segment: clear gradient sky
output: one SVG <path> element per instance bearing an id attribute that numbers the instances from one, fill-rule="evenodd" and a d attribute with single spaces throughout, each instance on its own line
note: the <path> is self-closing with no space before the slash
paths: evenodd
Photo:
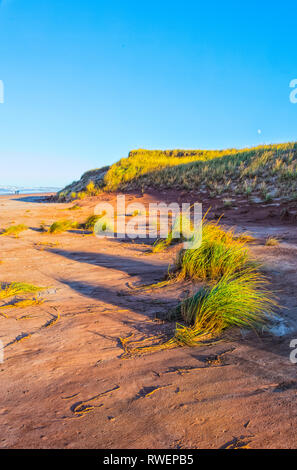
<path id="1" fill-rule="evenodd" d="M 0 106 L 0 185 L 17 184 L 26 186 L 47 185 L 60 186 L 79 178 L 84 171 L 111 163 L 127 155 L 130 149 L 204 148 L 242 147 L 265 143 L 297 140 L 297 104 L 289 103 L 290 81 L 297 77 L 297 6 L 295 1 L 272 2 L 268 1 L 132 0 L 4 0 L 0 8 L 0 77 L 5 87 L 5 101 Z"/>

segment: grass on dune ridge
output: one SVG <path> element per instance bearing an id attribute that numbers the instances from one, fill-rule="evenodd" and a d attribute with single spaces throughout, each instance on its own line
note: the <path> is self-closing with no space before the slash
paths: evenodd
<path id="1" fill-rule="evenodd" d="M 246 196 L 259 195 L 264 201 L 268 201 L 275 197 L 284 197 L 290 199 L 297 199 L 297 143 L 291 143 L 264 145 L 243 149 L 207 150 L 147 150 L 141 149 L 131 151 L 127 158 L 123 158 L 108 168 L 97 190 L 91 179 L 80 196 L 98 195 L 101 191 L 166 189 L 203 190 L 213 197 L 223 194 L 228 195 L 242 194 Z M 79 195 L 72 194 L 71 185 L 58 193 L 61 199 L 73 199 Z M 99 169 L 89 173 L 91 178 L 95 171 L 99 173 L 103 170 Z"/>
<path id="2" fill-rule="evenodd" d="M 265 200 L 271 195 L 282 194 L 292 195 L 297 194 L 297 143 L 286 143 L 260 146 L 249 149 L 231 149 L 215 151 L 184 151 L 180 150 L 170 151 L 159 151 L 139 150 L 130 152 L 129 156 L 112 165 L 106 174 L 104 180 L 104 190 L 111 191 L 122 189 L 149 189 L 153 188 L 160 189 L 169 188 L 192 190 L 204 189 L 209 191 L 212 196 L 219 195 L 226 191 L 245 194 L 260 193 Z"/>
<path id="3" fill-rule="evenodd" d="M 214 151 L 192 150 L 150 150 L 141 149 L 130 151 L 128 158 L 123 158 L 118 162 L 111 166 L 104 178 L 105 190 L 112 191 L 126 188 L 131 182 L 140 188 L 139 184 L 153 182 L 154 177 L 150 172 L 156 172 L 167 167 L 175 167 L 197 161 L 205 161 L 228 154 L 230 150 Z"/>

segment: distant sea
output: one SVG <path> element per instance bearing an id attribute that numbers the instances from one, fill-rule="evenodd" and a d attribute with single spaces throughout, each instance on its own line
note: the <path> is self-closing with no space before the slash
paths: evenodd
<path id="1" fill-rule="evenodd" d="M 18 192 L 19 190 L 19 194 L 30 194 L 56 192 L 63 188 L 53 187 L 32 187 L 10 186 L 1 186 L 0 184 L 0 196 L 3 195 L 8 195 L 15 194 L 17 190 Z"/>

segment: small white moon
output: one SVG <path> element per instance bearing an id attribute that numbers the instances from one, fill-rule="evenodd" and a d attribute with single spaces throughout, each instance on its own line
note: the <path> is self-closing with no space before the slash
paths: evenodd
<path id="1" fill-rule="evenodd" d="M 258 129 L 257 132 L 259 135 L 262 133 L 261 129 Z"/>

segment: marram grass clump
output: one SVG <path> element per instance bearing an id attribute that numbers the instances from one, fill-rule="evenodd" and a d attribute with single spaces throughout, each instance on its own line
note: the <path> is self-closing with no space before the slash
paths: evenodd
<path id="1" fill-rule="evenodd" d="M 264 326 L 268 319 L 275 314 L 275 310 L 277 306 L 277 302 L 275 297 L 268 288 L 269 282 L 261 273 L 252 268 L 249 268 L 238 274 L 228 274 L 221 278 L 220 281 L 211 288 L 204 288 L 198 291 L 196 294 L 182 302 L 180 306 L 180 315 L 186 325 L 177 325 L 175 335 L 175 340 L 179 342 L 190 346 L 194 345 L 207 335 L 214 337 L 220 335 L 225 328 L 236 327 L 254 329 L 256 330 Z"/>
<path id="2" fill-rule="evenodd" d="M 263 327 L 270 317 L 276 313 L 278 305 L 275 295 L 269 289 L 269 281 L 259 270 L 259 264 L 252 260 L 246 247 L 246 239 L 236 236 L 233 230 L 225 230 L 216 223 L 211 223 L 203 220 L 202 231 L 202 242 L 198 248 L 193 249 L 181 250 L 179 254 L 174 275 L 170 274 L 169 279 L 151 287 L 160 287 L 167 284 L 172 280 L 181 280 L 188 279 L 193 281 L 202 280 L 207 284 L 192 296 L 184 300 L 174 311 L 169 313 L 168 317 L 178 320 L 173 337 L 169 340 L 161 339 L 158 343 L 150 346 L 146 345 L 150 338 L 143 341 L 133 342 L 128 339 L 121 339 L 126 356 L 134 355 L 174 348 L 178 346 L 195 346 L 208 341 L 212 341 L 219 336 L 224 330 L 234 327 L 247 328 L 256 330 Z"/>
<path id="3" fill-rule="evenodd" d="M 246 234 L 236 235 L 233 229 L 225 230 L 220 226 L 218 222 L 207 222 L 204 217 L 201 223 L 201 234 L 198 230 L 192 234 L 185 237 L 189 242 L 193 241 L 192 248 L 181 248 L 177 256 L 174 267 L 168 273 L 167 279 L 150 285 L 144 285 L 136 287 L 137 290 L 146 289 L 153 289 L 164 286 L 170 283 L 187 280 L 196 281 L 216 281 L 225 275 L 235 273 L 249 267 L 256 267 L 260 264 L 252 259 L 246 245 L 251 239 Z M 173 237 L 169 234 L 168 240 L 160 240 L 156 247 L 157 252 L 169 246 Z M 196 241 L 200 242 L 195 245 Z"/>
<path id="4" fill-rule="evenodd" d="M 1 234 L 3 236 L 8 236 L 12 235 L 16 237 L 23 231 L 27 230 L 29 228 L 25 225 L 23 224 L 19 224 L 17 225 L 13 225 L 3 230 Z"/>
<path id="5" fill-rule="evenodd" d="M 79 224 L 76 222 L 69 220 L 61 220 L 53 223 L 49 228 L 48 232 L 52 234 L 61 233 L 71 229 L 75 229 L 79 227 Z"/>
<path id="6" fill-rule="evenodd" d="M 250 240 L 245 234 L 241 235 L 236 235 L 233 229 L 225 230 L 217 223 L 206 221 L 204 216 L 201 228 L 201 237 L 197 230 L 190 236 L 185 237 L 189 242 L 193 241 L 193 247 L 185 249 L 183 248 L 179 251 L 174 267 L 170 271 L 166 280 L 160 282 L 152 285 L 138 287 L 138 289 L 148 289 L 161 287 L 169 283 L 186 280 L 199 281 L 215 281 L 227 274 L 232 274 L 250 266 L 257 266 L 256 261 L 251 259 L 249 251 L 246 245 Z M 173 236 L 170 233 L 168 239 L 159 241 L 156 245 L 156 252 L 161 251 L 172 243 Z M 199 242 L 195 249 L 195 240 Z"/>
<path id="7" fill-rule="evenodd" d="M 224 276 L 212 287 L 204 287 L 195 294 L 182 302 L 177 309 L 175 313 L 184 324 L 177 323 L 173 337 L 168 340 L 147 347 L 144 343 L 151 338 L 141 342 L 133 342 L 128 339 L 121 339 L 127 357 L 182 346 L 197 346 L 218 338 L 224 330 L 234 327 L 257 330 L 263 328 L 269 318 L 275 315 L 278 305 L 275 295 L 268 289 L 269 281 L 254 268 L 249 268 L 238 274 L 229 274 Z"/>
<path id="8" fill-rule="evenodd" d="M 266 240 L 265 245 L 268 246 L 278 246 L 279 244 L 279 239 L 275 237 L 268 237 Z"/>
<path id="9" fill-rule="evenodd" d="M 29 293 L 38 292 L 45 289 L 44 287 L 41 287 L 26 283 L 20 282 L 14 282 L 10 283 L 0 283 L 0 299 L 5 299 L 16 295 Z"/>
<path id="10" fill-rule="evenodd" d="M 189 279 L 194 280 L 219 280 L 223 275 L 235 273 L 241 270 L 251 263 L 247 247 L 245 242 L 236 237 L 232 229 L 225 231 L 216 223 L 203 221 L 202 230 L 202 237 L 200 247 L 193 249 L 183 249 L 179 252 L 176 263 L 176 275 L 179 280 Z"/>
<path id="11" fill-rule="evenodd" d="M 82 228 L 89 230 L 94 230 L 94 227 L 95 225 L 99 220 L 101 218 L 105 215 L 105 212 L 99 215 L 93 214 L 95 215 L 90 215 L 87 219 L 82 225 L 81 223 Z"/>

